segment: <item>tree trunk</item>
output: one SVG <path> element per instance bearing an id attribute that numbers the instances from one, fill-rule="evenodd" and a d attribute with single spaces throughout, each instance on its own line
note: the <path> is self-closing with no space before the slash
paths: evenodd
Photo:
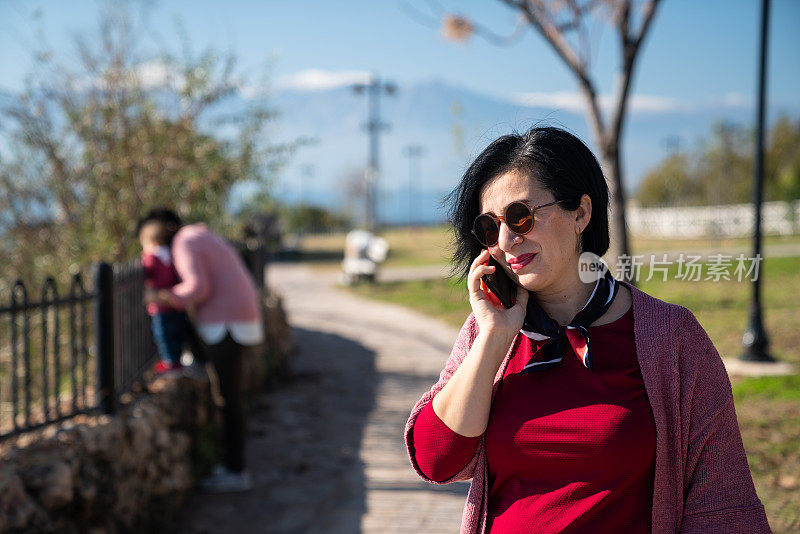
<path id="1" fill-rule="evenodd" d="M 627 232 L 622 170 L 621 163 L 620 146 L 622 117 L 617 117 L 614 124 L 619 126 L 616 130 L 608 131 L 604 123 L 596 95 L 592 87 L 585 78 L 579 78 L 582 82 L 580 86 L 588 107 L 587 118 L 600 152 L 601 166 L 609 186 L 609 221 L 610 243 L 609 251 L 606 255 L 606 261 L 612 272 L 620 278 L 635 285 L 635 281 L 629 269 L 616 268 L 620 258 L 630 258 L 630 249 Z M 618 113 L 624 113 L 624 104 L 618 108 Z"/>
<path id="2" fill-rule="evenodd" d="M 603 169 L 608 181 L 610 198 L 610 212 L 609 216 L 610 236 L 610 247 L 606 257 L 608 265 L 619 278 L 635 285 L 635 272 L 631 269 L 630 252 L 626 222 L 625 203 L 621 165 L 621 159 L 618 145 L 602 148 L 602 161 Z M 622 262 L 618 269 L 617 266 L 618 262 Z M 628 268 L 623 268 L 626 264 Z"/>

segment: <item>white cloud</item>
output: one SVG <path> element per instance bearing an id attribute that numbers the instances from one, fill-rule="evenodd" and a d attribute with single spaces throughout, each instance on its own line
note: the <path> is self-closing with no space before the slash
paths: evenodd
<path id="1" fill-rule="evenodd" d="M 554 92 L 550 93 L 522 93 L 512 96 L 512 101 L 517 104 L 530 107 L 547 107 L 579 112 L 584 111 L 586 104 L 582 94 L 574 92 Z M 676 98 L 654 95 L 634 95 L 629 98 L 629 109 L 633 112 L 641 112 L 660 113 L 680 110 L 684 107 Z M 605 94 L 599 96 L 599 103 L 603 111 L 608 111 L 612 103 L 612 96 Z"/>
<path id="2" fill-rule="evenodd" d="M 753 105 L 746 96 L 739 93 L 727 93 L 718 97 L 706 99 L 701 101 L 686 101 L 666 96 L 637 94 L 629 97 L 629 110 L 634 113 L 655 113 L 688 112 L 724 108 L 747 108 Z M 554 92 L 550 93 L 519 93 L 511 96 L 511 100 L 514 104 L 531 107 L 544 107 L 577 112 L 584 112 L 586 104 L 582 94 L 575 92 Z M 600 108 L 605 112 L 609 112 L 612 102 L 612 95 L 604 94 L 599 97 Z"/>
<path id="3" fill-rule="evenodd" d="M 184 81 L 180 75 L 176 75 L 174 68 L 162 61 L 156 60 L 136 65 L 135 73 L 144 90 L 167 87 L 179 89 L 184 85 Z"/>
<path id="4" fill-rule="evenodd" d="M 330 71 L 315 69 L 311 69 L 280 77 L 276 82 L 276 89 L 295 89 L 313 91 L 317 91 L 350 85 L 356 83 L 368 83 L 371 77 L 371 73 L 364 71 Z"/>
<path id="5" fill-rule="evenodd" d="M 721 97 L 720 102 L 723 106 L 728 107 L 746 107 L 752 104 L 745 96 L 740 93 L 726 93 Z"/>
<path id="6" fill-rule="evenodd" d="M 629 99 L 630 110 L 634 112 L 662 113 L 682 110 L 685 106 L 679 100 L 672 97 L 653 95 L 634 95 Z"/>
<path id="7" fill-rule="evenodd" d="M 516 104 L 531 107 L 549 107 L 574 111 L 582 111 L 585 105 L 583 97 L 579 93 L 561 92 L 554 92 L 552 93 L 520 93 L 512 96 L 512 101 Z"/>
<path id="8" fill-rule="evenodd" d="M 246 99 L 253 99 L 261 97 L 266 95 L 267 93 L 264 87 L 260 87 L 249 85 L 244 85 L 240 87 L 239 91 L 242 97 Z"/>
<path id="9" fill-rule="evenodd" d="M 133 88 L 135 80 L 137 86 L 145 90 L 164 88 L 170 88 L 174 90 L 179 90 L 184 87 L 185 81 L 181 73 L 175 71 L 174 67 L 160 60 L 154 60 L 147 62 L 141 63 L 132 68 L 128 73 L 127 83 Z M 76 83 L 77 89 L 98 89 L 104 87 L 105 83 L 103 76 L 99 76 L 81 78 Z"/>

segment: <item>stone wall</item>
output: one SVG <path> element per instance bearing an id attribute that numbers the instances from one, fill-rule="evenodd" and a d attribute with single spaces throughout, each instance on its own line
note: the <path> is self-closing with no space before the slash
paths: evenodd
<path id="1" fill-rule="evenodd" d="M 156 527 L 175 506 L 181 506 L 180 497 L 192 486 L 191 449 L 202 428 L 211 421 L 208 381 L 180 377 L 155 379 L 150 385 L 150 391 L 134 395 L 128 404 L 123 404 L 115 416 L 82 416 L 22 439 L 6 453 L 0 472 L 0 532 L 119 532 Z"/>
<path id="2" fill-rule="evenodd" d="M 117 413 L 113 417 L 104 415 L 78 416 L 66 422 L 22 435 L 13 443 L 2 444 L 0 471 L 0 532 L 106 533 L 159 530 L 182 504 L 184 496 L 194 484 L 198 447 L 209 434 L 208 429 L 216 415 L 207 378 L 158 377 L 145 385 L 147 390 L 126 395 Z M 248 385 L 251 394 L 262 388 L 268 376 L 279 374 L 285 367 L 291 348 L 291 340 L 280 300 L 273 296 L 266 299 L 267 342 L 265 352 L 250 354 L 246 361 L 246 376 L 253 377 Z"/>

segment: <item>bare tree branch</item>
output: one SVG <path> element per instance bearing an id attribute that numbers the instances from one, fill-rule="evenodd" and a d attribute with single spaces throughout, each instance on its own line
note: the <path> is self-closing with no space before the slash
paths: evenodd
<path id="1" fill-rule="evenodd" d="M 601 144 L 605 144 L 605 124 L 599 104 L 597 92 L 588 72 L 586 63 L 576 54 L 563 34 L 554 23 L 551 11 L 539 0 L 502 0 L 508 5 L 522 11 L 531 25 L 541 34 L 578 78 L 580 90 L 588 103 L 590 124 L 594 133 Z"/>
<path id="2" fill-rule="evenodd" d="M 614 107 L 611 114 L 611 130 L 608 138 L 618 140 L 621 136 L 625 112 L 635 67 L 635 62 L 641 44 L 653 19 L 659 0 L 649 0 L 643 7 L 643 21 L 638 34 L 632 37 L 629 33 L 630 2 L 626 1 L 623 7 L 623 12 L 620 19 L 620 36 L 622 56 L 622 67 L 619 71 L 619 77 L 616 95 L 614 101 Z"/>
<path id="3" fill-rule="evenodd" d="M 612 196 L 612 264 L 616 255 L 629 253 L 626 227 L 620 144 L 626 109 L 637 57 L 641 45 L 652 23 L 659 0 L 645 0 L 639 11 L 634 7 L 635 0 L 509 0 L 502 0 L 505 4 L 521 13 L 527 22 L 540 34 L 577 78 L 579 89 L 587 104 L 587 119 L 601 153 Z M 592 55 L 588 22 L 593 17 L 599 18 L 604 10 L 609 10 L 608 21 L 618 34 L 621 53 L 621 67 L 617 73 L 613 101 L 608 118 L 604 115 L 590 70 Z M 473 33 L 471 20 L 462 17 L 458 20 L 466 30 L 462 31 L 462 39 L 467 38 Z M 638 32 L 631 29 L 636 26 L 637 14 L 641 19 Z M 574 33 L 572 42 L 567 37 Z"/>

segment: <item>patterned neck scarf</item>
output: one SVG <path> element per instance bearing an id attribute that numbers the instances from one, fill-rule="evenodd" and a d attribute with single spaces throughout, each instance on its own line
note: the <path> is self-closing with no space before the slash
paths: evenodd
<path id="1" fill-rule="evenodd" d="M 559 364 L 568 348 L 572 349 L 586 368 L 593 372 L 592 355 L 588 327 L 607 311 L 619 289 L 619 284 L 607 269 L 604 276 L 599 278 L 587 303 L 566 326 L 559 326 L 557 322 L 550 318 L 531 295 L 528 301 L 525 318 L 521 332 L 531 339 L 539 341 L 549 339 L 532 356 L 521 372 L 525 373 L 547 369 Z"/>

